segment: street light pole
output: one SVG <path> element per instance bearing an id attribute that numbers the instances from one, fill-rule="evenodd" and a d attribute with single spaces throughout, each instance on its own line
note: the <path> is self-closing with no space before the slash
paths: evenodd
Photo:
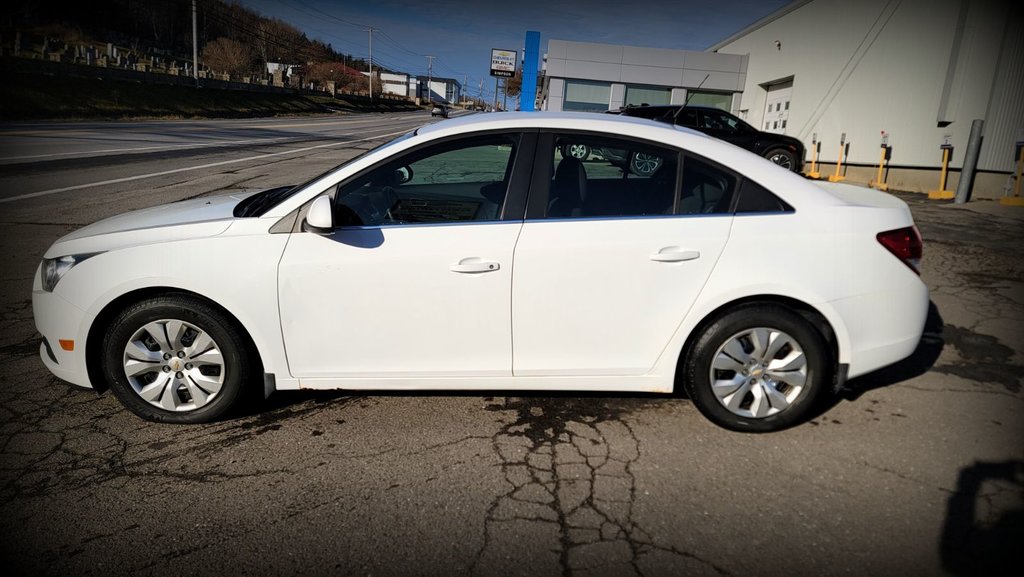
<path id="1" fill-rule="evenodd" d="M 428 60 L 428 72 L 427 93 L 427 97 L 428 103 L 432 103 L 432 89 L 431 85 L 432 81 L 432 60 L 437 56 L 429 55 L 425 55 Z"/>
<path id="2" fill-rule="evenodd" d="M 369 96 L 371 104 L 373 103 L 373 78 L 372 55 L 372 35 L 375 30 L 372 27 L 367 29 L 369 36 Z"/>
<path id="3" fill-rule="evenodd" d="M 196 0 L 192 0 L 191 12 L 192 18 L 193 53 L 193 75 L 196 83 L 196 87 L 199 87 L 198 71 L 197 28 L 197 15 Z"/>

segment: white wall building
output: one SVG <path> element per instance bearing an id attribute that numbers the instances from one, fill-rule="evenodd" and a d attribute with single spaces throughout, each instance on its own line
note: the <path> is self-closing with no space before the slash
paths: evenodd
<path id="1" fill-rule="evenodd" d="M 454 79 L 434 76 L 429 77 L 425 75 L 416 77 L 417 85 L 415 94 L 424 102 L 435 102 L 456 103 L 462 101 L 462 86 L 460 82 Z"/>
<path id="2" fill-rule="evenodd" d="M 1021 2 L 987 0 L 799 0 L 708 49 L 713 52 L 747 56 L 748 62 L 739 107 L 740 115 L 759 129 L 783 132 L 801 139 L 810 150 L 812 135 L 817 134 L 823 159 L 833 163 L 838 156 L 840 136 L 845 132 L 851 163 L 869 166 L 879 162 L 881 130 L 888 133 L 895 179 L 904 179 L 904 190 L 937 189 L 942 138 L 950 134 L 954 149 L 951 167 L 962 167 L 973 119 L 985 120 L 983 144 L 977 168 L 990 174 L 975 181 L 990 197 L 999 194 L 1014 163 L 1014 141 L 1024 138 L 1024 21 Z M 946 187 L 955 191 L 955 181 Z"/>
<path id="3" fill-rule="evenodd" d="M 681 104 L 689 100 L 691 104 L 709 105 L 732 111 L 739 106 L 738 94 L 746 83 L 747 56 L 742 55 L 720 54 L 704 52 L 565 41 L 551 39 L 545 56 L 542 95 L 544 110 L 606 111 L 630 104 Z"/>
<path id="4" fill-rule="evenodd" d="M 405 97 L 409 97 L 415 93 L 410 93 L 410 75 L 402 73 L 387 73 L 375 71 L 375 75 L 379 80 L 381 84 L 382 92 L 386 94 L 392 94 Z M 369 76 L 369 72 L 361 72 L 365 76 Z"/>

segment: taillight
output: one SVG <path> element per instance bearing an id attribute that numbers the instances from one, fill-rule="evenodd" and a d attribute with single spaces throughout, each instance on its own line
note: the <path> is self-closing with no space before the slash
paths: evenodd
<path id="1" fill-rule="evenodd" d="M 919 268 L 923 252 L 923 245 L 921 236 L 916 226 L 878 233 L 876 237 L 882 245 L 916 273 L 920 275 Z"/>

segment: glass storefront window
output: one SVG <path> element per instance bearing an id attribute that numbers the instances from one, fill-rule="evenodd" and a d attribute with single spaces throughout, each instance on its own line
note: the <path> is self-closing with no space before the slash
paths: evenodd
<path id="1" fill-rule="evenodd" d="M 611 87 L 609 83 L 591 82 L 569 80 L 565 81 L 565 95 L 562 108 L 566 111 L 590 111 L 601 112 L 609 109 Z"/>
<path id="2" fill-rule="evenodd" d="M 632 105 L 636 106 L 645 105 L 667 105 L 671 103 L 671 88 L 644 86 L 637 86 L 629 85 L 626 87 L 625 100 L 625 105 Z"/>
<path id="3" fill-rule="evenodd" d="M 731 108 L 732 100 L 732 93 L 721 93 L 694 91 L 689 91 L 687 95 L 688 100 L 687 104 L 697 106 L 707 106 L 721 109 L 728 112 Z"/>

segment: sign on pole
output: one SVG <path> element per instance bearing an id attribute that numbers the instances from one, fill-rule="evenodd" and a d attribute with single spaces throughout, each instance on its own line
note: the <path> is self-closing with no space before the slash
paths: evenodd
<path id="1" fill-rule="evenodd" d="M 492 49 L 491 54 L 491 64 L 490 75 L 497 77 L 513 77 L 515 73 L 517 61 L 517 51 L 513 50 Z"/>

